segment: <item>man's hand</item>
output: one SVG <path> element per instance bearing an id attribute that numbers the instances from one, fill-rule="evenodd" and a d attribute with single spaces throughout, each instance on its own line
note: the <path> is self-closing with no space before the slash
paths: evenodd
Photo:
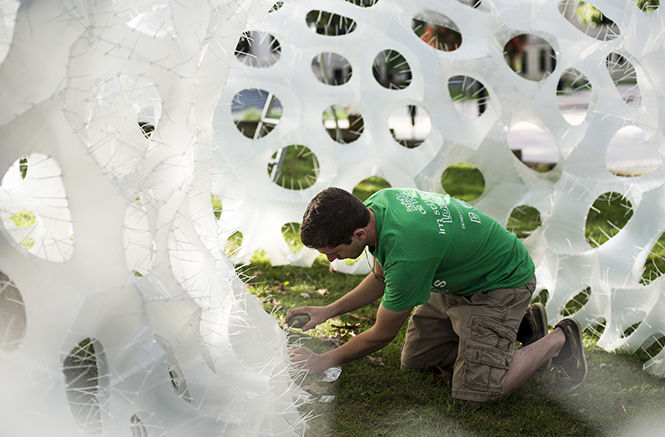
<path id="1" fill-rule="evenodd" d="M 331 317 L 331 315 L 326 307 L 320 306 L 307 306 L 305 307 L 293 308 L 288 311 L 284 321 L 288 325 L 292 318 L 297 315 L 307 315 L 310 319 L 307 323 L 300 328 L 303 332 L 313 328 L 319 324 L 327 320 Z"/>
<path id="2" fill-rule="evenodd" d="M 411 309 L 400 311 L 391 311 L 380 305 L 378 310 L 376 323 L 373 327 L 359 334 L 337 348 L 318 355 L 305 347 L 295 347 L 290 350 L 290 358 L 293 363 L 313 373 L 318 373 L 328 368 L 342 364 L 361 357 L 380 349 L 389 343 L 397 334 L 400 328 L 410 315 Z"/>
<path id="3" fill-rule="evenodd" d="M 327 365 L 323 355 L 317 354 L 306 347 L 293 347 L 289 352 L 291 362 L 295 364 L 298 367 L 306 370 L 310 373 L 319 373 L 327 369 L 333 365 Z"/>

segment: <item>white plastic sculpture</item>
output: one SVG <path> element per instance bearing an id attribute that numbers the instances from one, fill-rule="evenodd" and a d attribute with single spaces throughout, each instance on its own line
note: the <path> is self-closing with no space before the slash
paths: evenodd
<path id="1" fill-rule="evenodd" d="M 302 435 L 305 421 L 297 409 L 305 395 L 293 381 L 283 332 L 241 282 L 228 258 L 220 251 L 210 199 L 211 122 L 238 36 L 255 17 L 266 13 L 272 4 L 256 1 L 100 2 L 23 2 L 2 2 L 4 48 L 8 48 L 0 72 L 0 144 L 2 237 L 0 241 L 0 400 L 2 436 L 79 435 L 135 436 Z"/>
<path id="2" fill-rule="evenodd" d="M 626 179 L 610 172 L 606 160 L 609 144 L 627 128 L 641 131 L 660 158 L 663 152 L 665 39 L 663 8 L 647 13 L 626 0 L 597 0 L 592 3 L 614 22 L 620 33 L 604 40 L 576 29 L 561 10 L 559 0 L 484 0 L 474 9 L 474 1 L 381 0 L 365 8 L 342 0 L 288 1 L 279 7 L 257 1 L 45 1 L 24 2 L 3 0 L 0 39 L 0 229 L 0 314 L 2 435 L 75 435 L 94 432 L 106 435 L 286 435 L 302 433 L 303 421 L 296 408 L 303 399 L 288 373 L 284 335 L 243 286 L 221 248 L 231 232 L 242 231 L 244 238 L 237 260 L 246 260 L 255 249 L 264 249 L 274 264 L 310 265 L 317 252 L 305 249 L 293 255 L 279 232 L 285 223 L 299 222 L 309 198 L 328 185 L 351 189 L 366 176 L 379 175 L 395 186 L 413 186 L 440 192 L 440 173 L 452 163 L 471 162 L 483 172 L 487 189 L 475 204 L 505 223 L 514 207 L 528 205 L 539 209 L 543 225 L 525 241 L 536 262 L 540 288 L 549 289 L 548 311 L 553 322 L 568 299 L 590 286 L 590 301 L 575 315 L 585 326 L 602 318 L 607 325 L 598 343 L 609 350 L 623 346 L 636 349 L 655 334 L 665 334 L 665 288 L 662 277 L 640 286 L 640 274 L 648 253 L 665 228 L 665 170 L 661 164 L 649 174 Z M 608 191 L 625 195 L 635 210 L 629 222 L 613 239 L 594 249 L 584 241 L 584 219 L 595 198 Z M 502 56 L 506 42 L 518 34 L 538 35 L 556 52 L 556 68 L 542 80 L 527 80 L 513 72 Z M 319 171 L 311 186 L 296 190 L 276 185 L 268 168 L 276 152 L 289 145 L 304 145 L 316 155 Z M 513 156 L 517 126 L 549 139 L 557 166 L 549 173 L 536 173 Z M 282 113 L 278 123 L 267 109 L 251 139 L 233 121 L 234 96 L 256 89 L 259 100 L 279 98 Z M 571 116 L 560 109 L 555 96 L 559 78 L 571 68 L 581 73 L 593 87 L 588 112 Z M 326 131 L 322 114 L 333 105 L 357 108 L 364 121 L 364 131 L 353 141 L 335 141 Z M 279 57 L 269 48 L 266 61 L 232 57 L 239 35 L 246 30 L 271 34 L 280 44 Z M 452 99 L 447 84 L 462 77 L 481 81 L 490 97 L 481 115 Z M 462 45 L 439 50 L 413 30 L 414 22 L 428 21 L 460 32 Z M 309 11 L 328 11 L 354 21 L 353 30 L 341 35 L 318 34 L 306 23 Z M 622 55 L 635 69 L 638 87 L 622 97 L 608 71 L 608 56 Z M 391 90 L 379 84 L 372 70 L 374 60 L 402 63 L 401 54 L 410 71 Z M 393 120 L 410 116 L 415 105 L 420 145 L 407 149 L 393 139 L 403 135 Z M 665 352 L 644 364 L 651 373 L 665 375 Z M 209 198 L 212 192 L 223 200 L 221 220 L 216 223 Z M 82 376 L 76 369 L 93 362 L 96 374 Z M 332 80 L 324 70 L 326 65 L 341 66 Z M 632 334 L 622 337 L 627 327 L 642 322 Z M 364 264 L 358 262 L 346 270 L 362 272 Z"/>
<path id="3" fill-rule="evenodd" d="M 643 11 L 631 0 L 596 0 L 591 3 L 615 23 L 600 30 L 576 25 L 574 17 L 576 2 L 562 0 L 398 1 L 380 0 L 364 8 L 347 1 L 287 2 L 252 28 L 256 45 L 273 52 L 252 63 L 243 55 L 234 60 L 214 118 L 215 139 L 213 191 L 224 200 L 220 225 L 227 236 L 238 231 L 244 236 L 237 260 L 247 260 L 256 249 L 263 249 L 274 264 L 310 265 L 316 254 L 307 248 L 293 254 L 279 231 L 285 223 L 299 222 L 308 199 L 327 186 L 339 186 L 349 190 L 367 176 L 383 176 L 392 186 L 407 186 L 442 192 L 439 180 L 444 169 L 457 162 L 468 162 L 480 169 L 485 179 L 485 192 L 474 204 L 505 224 L 514 208 L 525 205 L 538 209 L 543 224 L 525 242 L 537 265 L 538 289 L 548 289 L 550 323 L 558 320 L 567 301 L 590 286 L 590 300 L 574 315 L 585 327 L 600 321 L 606 325 L 598 344 L 610 351 L 623 346 L 633 351 L 665 335 L 665 287 L 662 276 L 645 286 L 639 279 L 648 254 L 664 230 L 665 169 L 663 165 L 665 84 L 665 32 L 663 7 Z M 585 218 L 596 198 L 607 192 L 619 193 L 631 202 L 634 213 L 626 226 L 606 244 L 594 248 L 585 241 Z M 304 145 L 315 155 L 319 170 L 316 180 L 303 189 L 275 183 L 268 166 L 274 165 L 275 153 L 290 145 Z M 515 73 L 504 59 L 504 45 L 516 35 L 528 34 L 543 40 L 546 61 L 554 67 L 549 50 L 556 56 L 555 69 L 541 78 L 525 78 Z M 252 136 L 235 127 L 231 108 L 244 90 L 258 90 L 264 98 L 259 105 L 270 111 L 274 105 L 261 103 L 277 97 L 282 117 L 263 117 L 271 129 Z M 364 131 L 352 142 L 339 142 L 326 133 L 324 113 L 333 105 L 356 108 L 364 121 Z M 402 147 L 391 135 L 391 120 L 409 105 L 415 105 L 429 135 L 415 148 Z M 447 84 L 460 78 L 482 83 L 489 95 L 482 115 L 454 101 Z M 401 67 L 411 75 L 390 89 L 377 81 L 372 64 L 389 49 L 403 57 Z M 550 145 L 545 154 L 558 165 L 551 172 L 539 173 L 522 164 L 510 151 L 532 142 Z M 591 91 L 580 94 L 589 108 L 570 111 L 557 96 L 557 86 L 563 75 L 579 76 Z M 611 172 L 617 142 L 627 148 L 634 161 L 644 149 L 650 158 L 639 177 L 621 177 Z M 458 31 L 462 38 L 459 47 L 437 47 L 413 29 L 420 20 Z M 647 371 L 665 376 L 665 351 L 644 364 Z M 637 76 L 637 87 L 617 87 L 619 69 Z M 358 273 L 368 270 L 364 260 L 351 266 L 335 261 L 337 270 Z M 320 63 L 339 68 L 338 77 L 321 71 Z M 343 29 L 325 30 L 326 23 L 344 23 Z M 627 130 L 642 134 L 624 139 Z M 628 327 L 642 321 L 631 335 Z"/>

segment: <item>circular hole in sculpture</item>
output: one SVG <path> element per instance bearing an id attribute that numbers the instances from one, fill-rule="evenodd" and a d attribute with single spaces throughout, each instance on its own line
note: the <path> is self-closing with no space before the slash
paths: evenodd
<path id="1" fill-rule="evenodd" d="M 222 212 L 222 202 L 221 198 L 217 195 L 215 194 L 211 194 L 211 201 L 213 213 L 216 219 L 216 220 L 220 220 Z"/>
<path id="2" fill-rule="evenodd" d="M 663 158 L 659 151 L 659 140 L 656 136 L 649 137 L 644 130 L 634 125 L 630 125 L 622 128 L 612 137 L 608 144 L 606 152 L 606 164 L 608 169 L 615 175 L 625 177 L 635 177 L 651 173 L 663 165 Z"/>
<path id="3" fill-rule="evenodd" d="M 268 175 L 274 183 L 284 188 L 292 190 L 302 190 L 311 186 L 316 182 L 319 172 L 319 163 L 317 157 L 308 147 L 301 145 L 290 145 L 278 151 L 273 154 L 270 161 L 267 166 Z"/>
<path id="4" fill-rule="evenodd" d="M 560 315 L 564 317 L 568 317 L 574 314 L 580 310 L 588 301 L 590 297 L 591 293 L 591 288 L 587 287 L 576 295 L 566 303 L 563 309 L 561 310 Z"/>
<path id="5" fill-rule="evenodd" d="M 173 389 L 178 396 L 191 403 L 191 396 L 190 396 L 185 378 L 182 373 L 182 372 L 178 367 L 174 365 L 170 365 L 168 369 L 168 373 L 171 383 Z"/>
<path id="6" fill-rule="evenodd" d="M 146 139 L 149 139 L 152 134 L 153 130 L 154 132 L 155 126 L 154 125 L 146 121 L 139 121 L 138 124 L 142 132 Z"/>
<path id="7" fill-rule="evenodd" d="M 260 89 L 251 88 L 242 90 L 235 95 L 232 101 L 231 113 L 235 125 L 240 132 L 245 136 L 252 139 L 259 139 L 269 134 L 277 125 L 282 115 L 283 109 L 280 100 L 271 92 Z"/>
<path id="8" fill-rule="evenodd" d="M 29 156 L 25 155 L 19 159 L 19 173 L 21 177 L 21 179 L 25 179 L 27 175 L 28 169 L 28 157 Z"/>
<path id="9" fill-rule="evenodd" d="M 149 435 L 147 428 L 143 422 L 138 414 L 133 414 L 130 418 L 130 426 L 132 437 L 148 437 Z"/>
<path id="10" fill-rule="evenodd" d="M 585 119 L 592 100 L 592 88 L 591 84 L 583 74 L 574 68 L 569 68 L 563 72 L 557 85 L 556 98 L 558 108 L 564 119 L 571 125 L 576 126 L 581 124 Z"/>
<path id="11" fill-rule="evenodd" d="M 648 13 L 655 11 L 659 8 L 660 2 L 660 0 L 635 0 L 635 5 L 642 11 Z"/>
<path id="12" fill-rule="evenodd" d="M 124 219 L 123 236 L 123 243 L 127 267 L 136 277 L 142 277 L 148 274 L 152 268 L 156 246 L 149 224 L 147 210 L 140 195 L 138 196 L 133 203 L 129 205 L 126 211 Z"/>
<path id="13" fill-rule="evenodd" d="M 475 9 L 480 7 L 482 4 L 481 0 L 456 0 L 459 2 L 466 5 L 471 7 Z"/>
<path id="14" fill-rule="evenodd" d="M 637 81 L 637 76 L 635 68 L 631 62 L 624 56 L 615 52 L 611 52 L 606 58 L 606 67 L 619 95 L 625 103 L 631 107 L 636 108 L 641 105 L 641 95 Z"/>
<path id="15" fill-rule="evenodd" d="M 89 433 L 101 433 L 103 429 L 100 407 L 101 403 L 100 394 L 101 390 L 100 383 L 101 376 L 105 374 L 103 369 L 106 365 L 106 358 L 102 346 L 96 339 L 86 338 L 81 341 L 71 350 L 62 363 L 62 370 L 65 377 L 67 398 L 72 415 L 81 429 Z"/>
<path id="16" fill-rule="evenodd" d="M 544 306 L 547 302 L 549 297 L 549 291 L 546 289 L 542 289 L 541 291 L 534 295 L 536 297 L 533 297 L 532 302 L 535 303 L 542 303 Z"/>
<path id="17" fill-rule="evenodd" d="M 605 318 L 597 318 L 592 321 L 583 332 L 589 333 L 588 334 L 597 341 L 601 337 L 605 330 L 607 323 Z"/>
<path id="18" fill-rule="evenodd" d="M 519 122 L 512 125 L 507 135 L 507 143 L 512 152 L 526 165 L 530 168 L 539 172 L 547 172 L 553 169 L 557 165 L 559 157 L 559 153 L 556 140 L 550 132 L 535 124 L 530 122 Z"/>
<path id="19" fill-rule="evenodd" d="M 408 87 L 412 79 L 412 74 L 410 66 L 404 57 L 399 52 L 389 49 L 381 52 L 376 56 L 373 62 L 372 72 L 374 77 L 379 84 L 384 87 L 393 90 L 400 90 Z"/>
<path id="20" fill-rule="evenodd" d="M 633 208 L 631 202 L 621 194 L 616 192 L 607 192 L 600 195 L 594 202 L 587 214 L 585 225 L 586 242 L 592 247 L 598 247 L 606 242 L 620 231 L 628 222 L 633 214 Z"/>
<path id="21" fill-rule="evenodd" d="M 331 105 L 324 110 L 322 114 L 322 122 L 325 129 L 329 136 L 335 141 L 342 144 L 348 144 L 358 139 L 362 134 L 364 130 L 364 121 L 362 116 L 357 109 L 349 106 L 341 105 Z"/>
<path id="22" fill-rule="evenodd" d="M 188 389 L 187 383 L 183 373 L 179 365 L 174 351 L 169 341 L 165 338 L 157 334 L 153 334 L 155 339 L 165 352 L 165 359 L 167 367 L 168 376 L 171 383 L 171 387 L 176 393 L 180 397 L 184 400 L 191 403 L 192 399 Z"/>
<path id="23" fill-rule="evenodd" d="M 143 107 L 137 114 L 137 122 L 143 136 L 147 139 L 149 139 L 156 127 L 158 120 L 158 116 L 155 112 L 161 112 L 161 106 L 157 107 L 152 105 Z"/>
<path id="24" fill-rule="evenodd" d="M 640 348 L 640 353 L 643 354 L 643 358 L 645 361 L 654 359 L 657 355 L 661 353 L 665 345 L 665 334 L 659 332 L 648 337 L 643 343 Z M 647 370 L 656 363 L 651 363 L 644 366 L 644 369 Z"/>
<path id="25" fill-rule="evenodd" d="M 607 41 L 615 39 L 619 36 L 620 30 L 617 25 L 590 2 L 579 0 L 561 0 L 558 5 L 558 9 L 565 19 L 577 29 L 588 36 L 601 41 Z"/>
<path id="26" fill-rule="evenodd" d="M 378 0 L 345 0 L 348 2 L 360 7 L 367 8 L 365 7 L 370 7 L 378 3 L 380 1 Z"/>
<path id="27" fill-rule="evenodd" d="M 272 66 L 280 59 L 281 53 L 281 46 L 278 40 L 272 35 L 266 32 L 256 31 L 245 31 L 239 39 L 234 53 L 236 58 L 242 63 L 251 67 L 264 68 Z"/>
<path id="28" fill-rule="evenodd" d="M 62 262 L 70 258 L 74 249 L 73 226 L 60 166 L 53 158 L 38 153 L 34 153 L 19 158 L 12 164 L 3 177 L 0 186 L 6 193 L 4 200 L 0 201 L 0 222 L 14 242 L 23 250 L 47 261 Z"/>
<path id="29" fill-rule="evenodd" d="M 348 60 L 344 57 L 336 53 L 330 52 L 323 52 L 318 54 L 312 59 L 311 68 L 314 75 L 321 83 L 333 86 L 339 86 L 348 82 L 352 76 L 352 67 Z"/>
<path id="30" fill-rule="evenodd" d="M 451 77 L 448 81 L 448 91 L 455 108 L 459 113 L 467 118 L 473 119 L 482 115 L 486 111 L 489 99 L 489 94 L 485 86 L 478 80 L 468 76 L 459 75 Z"/>
<path id="31" fill-rule="evenodd" d="M 538 36 L 531 34 L 521 34 L 513 37 L 504 45 L 504 58 L 509 67 L 521 77 L 528 80 L 535 81 L 540 81 L 549 76 L 556 66 L 556 55 L 554 50 L 546 40 Z"/>
<path id="32" fill-rule="evenodd" d="M 7 275 L 0 271 L 0 350 L 8 352 L 17 349 L 24 337 L 26 332 L 27 320 L 24 302 L 21 294 L 13 281 L 11 281 Z"/>
<path id="33" fill-rule="evenodd" d="M 640 321 L 635 323 L 634 323 L 626 328 L 624 330 L 620 336 L 620 338 L 626 338 L 630 336 L 641 324 L 642 322 Z M 646 315 L 644 314 L 643 314 L 642 318 Z"/>
<path id="34" fill-rule="evenodd" d="M 474 200 L 481 196 L 485 189 L 485 180 L 483 174 L 475 165 L 468 163 L 456 163 L 445 169 L 441 177 L 441 185 L 446 193 L 455 198 L 469 202 Z"/>
<path id="35" fill-rule="evenodd" d="M 290 222 L 285 224 L 281 228 L 281 232 L 284 239 L 288 246 L 291 253 L 296 253 L 300 251 L 304 246 L 301 240 L 300 235 L 300 223 L 294 222 Z"/>
<path id="36" fill-rule="evenodd" d="M 519 205 L 512 210 L 510 214 L 506 228 L 520 239 L 524 239 L 530 236 L 532 232 L 542 225 L 541 220 L 540 212 L 534 207 L 526 205 Z"/>
<path id="37" fill-rule="evenodd" d="M 351 18 L 327 11 L 317 10 L 310 10 L 306 16 L 306 23 L 308 27 L 316 32 L 317 34 L 329 36 L 339 36 L 348 34 L 354 31 L 357 26 L 356 22 Z"/>
<path id="38" fill-rule="evenodd" d="M 418 38 L 426 44 L 438 50 L 449 52 L 458 49 L 462 43 L 462 36 L 457 25 L 448 17 L 440 13 L 432 11 L 426 11 L 420 13 L 413 18 L 411 26 L 413 31 Z"/>
<path id="39" fill-rule="evenodd" d="M 665 233 L 662 233 L 656 242 L 651 248 L 643 267 L 640 284 L 647 285 L 662 275 L 665 270 Z"/>
<path id="40" fill-rule="evenodd" d="M 227 239 L 224 247 L 224 251 L 227 256 L 233 257 L 237 254 L 241 247 L 243 242 L 243 235 L 241 231 L 236 231 L 230 235 Z"/>
<path id="41" fill-rule="evenodd" d="M 427 111 L 422 107 L 411 104 L 394 109 L 388 120 L 388 126 L 393 139 L 402 146 L 409 149 L 414 148 L 420 145 L 424 142 L 431 132 L 432 126 L 431 119 Z"/>
<path id="42" fill-rule="evenodd" d="M 101 82 L 94 90 L 89 99 L 89 111 L 85 116 L 89 119 L 84 126 L 87 146 L 100 167 L 114 177 L 122 178 L 136 170 L 144 160 L 149 137 L 158 126 L 162 111 L 161 96 L 155 84 L 141 75 L 120 74 Z"/>
<path id="43" fill-rule="evenodd" d="M 361 181 L 353 188 L 352 193 L 363 202 L 373 194 L 384 188 L 391 188 L 391 184 L 385 179 L 379 176 L 371 176 L 366 178 Z"/>

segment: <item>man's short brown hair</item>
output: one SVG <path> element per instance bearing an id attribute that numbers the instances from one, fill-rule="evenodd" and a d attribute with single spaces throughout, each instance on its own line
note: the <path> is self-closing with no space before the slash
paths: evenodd
<path id="1" fill-rule="evenodd" d="M 369 223 L 370 217 L 369 209 L 354 195 L 340 188 L 330 187 L 317 194 L 310 202 L 304 214 L 301 229 L 301 241 L 306 246 L 312 248 L 334 247 L 341 244 L 350 244 L 352 234 L 356 229 L 364 227 Z"/>

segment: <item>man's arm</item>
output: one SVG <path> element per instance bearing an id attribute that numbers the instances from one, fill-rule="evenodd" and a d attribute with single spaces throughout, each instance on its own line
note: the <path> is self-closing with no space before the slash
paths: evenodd
<path id="1" fill-rule="evenodd" d="M 331 317 L 352 311 L 372 303 L 384 294 L 385 284 L 383 277 L 383 272 L 378 262 L 374 259 L 374 271 L 368 274 L 358 286 L 331 304 L 327 306 L 331 313 Z"/>
<path id="2" fill-rule="evenodd" d="M 326 306 L 320 307 L 303 307 L 290 309 L 287 313 L 285 320 L 287 324 L 291 317 L 297 314 L 306 314 L 310 316 L 310 321 L 301 328 L 304 331 L 308 330 L 334 316 L 352 311 L 372 303 L 383 295 L 385 288 L 385 283 L 383 279 L 383 272 L 378 262 L 374 260 L 374 271 L 368 274 L 358 286 L 334 302 Z"/>
<path id="3" fill-rule="evenodd" d="M 396 336 L 400 328 L 408 318 L 412 309 L 401 311 L 391 311 L 381 305 L 377 313 L 377 318 L 373 327 L 356 336 L 344 344 L 337 348 L 322 354 L 317 354 L 305 347 L 292 348 L 291 353 L 291 360 L 301 365 L 312 373 L 318 373 L 330 367 L 348 362 L 369 354 L 384 347 Z"/>

